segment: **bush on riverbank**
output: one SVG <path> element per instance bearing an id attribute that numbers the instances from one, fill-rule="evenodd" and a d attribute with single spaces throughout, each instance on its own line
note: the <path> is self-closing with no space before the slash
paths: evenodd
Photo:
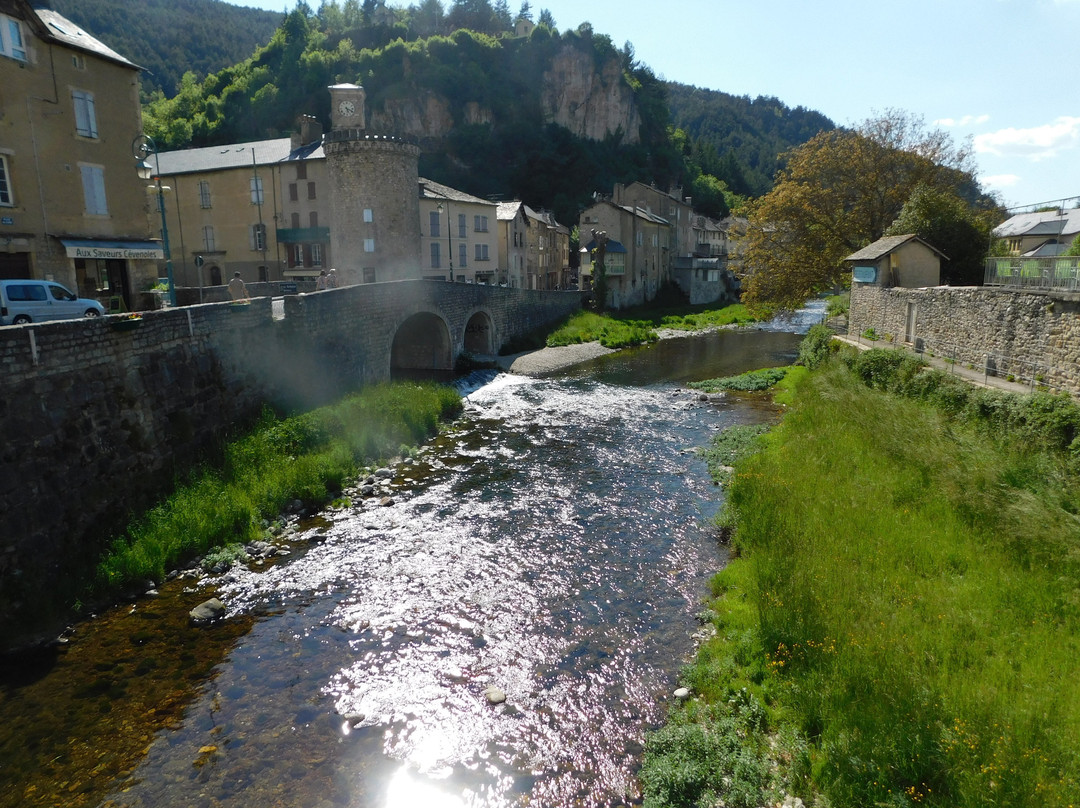
<path id="1" fill-rule="evenodd" d="M 263 520 L 273 521 L 296 498 L 311 508 L 326 505 L 363 463 L 395 456 L 403 446 L 411 446 L 436 434 L 440 420 L 461 411 L 460 395 L 452 388 L 427 383 L 397 383 L 372 386 L 333 405 L 281 420 L 268 410 L 252 432 L 225 446 L 223 467 L 199 471 L 162 503 L 132 524 L 126 535 L 115 540 L 97 568 L 93 588 L 95 597 L 110 596 L 138 581 L 159 580 L 179 562 L 231 542 L 248 542 L 263 538 Z"/>
<path id="2" fill-rule="evenodd" d="M 1080 703 L 1069 684 L 1080 676 L 1080 524 L 1080 481 L 1075 470 L 1077 410 L 1072 402 L 1050 395 L 1016 396 L 973 388 L 891 352 L 873 351 L 827 363 L 803 382 L 794 406 L 757 453 L 737 463 L 729 500 L 736 512 L 735 550 L 743 555 L 715 580 L 712 622 L 717 632 L 683 676 L 704 704 L 725 704 L 744 688 L 762 703 L 771 759 L 778 764 L 760 799 L 786 791 L 807 799 L 822 795 L 831 805 L 1054 806 L 1074 804 L 1080 789 Z M 706 805 L 705 801 L 666 800 L 651 789 L 648 761 L 642 775 L 649 805 Z"/>
<path id="3" fill-rule="evenodd" d="M 619 348 L 643 344 L 657 340 L 656 330 L 660 328 L 694 331 L 714 327 L 749 324 L 757 320 L 740 304 L 733 304 L 717 309 L 700 306 L 663 307 L 645 306 L 622 312 L 599 313 L 584 311 L 575 314 L 560 328 L 548 335 L 546 345 L 550 347 L 596 341 L 609 348 Z"/>

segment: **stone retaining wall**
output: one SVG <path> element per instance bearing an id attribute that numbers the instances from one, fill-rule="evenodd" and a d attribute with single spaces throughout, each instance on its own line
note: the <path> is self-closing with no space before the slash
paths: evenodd
<path id="1" fill-rule="evenodd" d="M 455 355 L 461 351 L 469 318 L 479 310 L 492 325 L 494 348 L 580 309 L 580 295 L 421 281 L 403 282 L 352 287 L 285 298 L 285 320 L 274 320 L 271 298 L 256 298 L 247 306 L 214 303 L 144 313 L 140 326 L 132 330 L 116 330 L 117 316 L 0 328 L 0 515 L 0 609 L 19 579 L 47 582 L 69 568 L 97 557 L 103 541 L 172 487 L 175 477 L 215 451 L 224 436 L 249 424 L 267 403 L 286 408 L 314 407 L 355 387 L 390 378 L 390 350 L 397 327 L 414 312 L 432 312 L 447 325 Z"/>
<path id="2" fill-rule="evenodd" d="M 849 315 L 849 335 L 860 336 L 872 327 L 881 344 L 904 344 L 1003 377 L 1012 376 L 1020 381 L 1036 383 L 1080 395 L 1080 298 L 1077 294 L 1044 292 L 1019 292 L 983 287 L 878 288 L 853 284 Z M 908 334 L 910 314 L 914 332 Z"/>

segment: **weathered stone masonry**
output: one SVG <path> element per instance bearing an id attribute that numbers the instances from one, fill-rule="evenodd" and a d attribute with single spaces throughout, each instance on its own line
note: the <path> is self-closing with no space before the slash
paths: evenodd
<path id="1" fill-rule="evenodd" d="M 988 366 L 992 374 L 1028 379 L 1033 375 L 1052 388 L 1080 395 L 1080 295 L 1067 293 L 1018 292 L 978 287 L 881 288 L 855 284 L 852 290 L 849 317 L 849 334 L 858 335 L 872 327 L 883 343 L 908 344 L 980 369 Z M 907 334 L 909 314 L 913 315 L 914 334 Z"/>
<path id="2" fill-rule="evenodd" d="M 0 422 L 4 437 L 0 450 L 0 603 L 16 569 L 27 579 L 46 580 L 66 563 L 97 557 L 103 539 L 122 528 L 130 514 L 146 508 L 172 486 L 175 476 L 212 451 L 226 433 L 251 421 L 266 403 L 288 408 L 315 406 L 362 384 L 390 377 L 392 345 L 399 326 L 414 314 L 425 313 L 431 323 L 444 324 L 454 357 L 467 345 L 469 322 L 494 350 L 511 339 L 561 319 L 580 307 L 579 295 L 421 281 L 360 285 L 285 299 L 286 319 L 274 321 L 269 297 L 256 299 L 248 306 L 207 304 L 145 314 L 141 326 L 134 331 L 114 331 L 111 317 L 0 329 Z"/>

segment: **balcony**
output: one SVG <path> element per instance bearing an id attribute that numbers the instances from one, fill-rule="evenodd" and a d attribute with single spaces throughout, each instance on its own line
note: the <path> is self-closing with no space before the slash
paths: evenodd
<path id="1" fill-rule="evenodd" d="M 1073 292 L 1080 291 L 1080 257 L 1048 257 L 1036 258 L 1014 257 L 991 257 L 986 259 L 984 278 L 984 285 L 1044 291 L 1064 291 Z"/>

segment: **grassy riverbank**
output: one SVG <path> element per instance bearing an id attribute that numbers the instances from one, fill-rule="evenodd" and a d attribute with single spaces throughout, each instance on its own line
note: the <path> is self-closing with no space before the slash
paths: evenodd
<path id="1" fill-rule="evenodd" d="M 648 806 L 713 805 L 718 795 L 730 806 L 774 804 L 789 794 L 829 806 L 1069 806 L 1080 793 L 1080 700 L 1072 683 L 1080 677 L 1080 488 L 1076 440 L 1080 412 L 1072 402 L 1044 394 L 1022 397 L 972 388 L 894 352 L 874 351 L 845 363 L 835 358 L 804 379 L 783 422 L 736 465 L 727 511 L 737 560 L 715 578 L 709 616 L 716 631 L 683 676 L 696 697 L 672 713 L 669 725 L 651 738 L 642 777 Z"/>
<path id="2" fill-rule="evenodd" d="M 596 341 L 609 348 L 618 348 L 647 343 L 658 339 L 657 329 L 669 329 L 693 331 L 716 327 L 750 324 L 757 321 L 742 304 L 732 304 L 718 309 L 701 306 L 650 306 L 623 312 L 609 312 L 601 314 L 584 310 L 574 315 L 563 325 L 548 336 L 546 343 L 548 347 Z"/>
<path id="3" fill-rule="evenodd" d="M 306 507 L 321 507 L 339 495 L 345 482 L 363 465 L 392 457 L 435 434 L 440 420 L 460 412 L 460 396 L 454 389 L 433 384 L 400 382 L 369 387 L 331 406 L 281 420 L 268 411 L 250 433 L 226 445 L 222 467 L 201 469 L 158 506 L 132 524 L 125 535 L 115 540 L 95 571 L 92 595 L 107 598 L 141 580 L 161 580 L 166 572 L 180 562 L 227 543 L 248 542 L 266 537 L 265 522 L 273 522 L 290 502 L 300 499 Z"/>

